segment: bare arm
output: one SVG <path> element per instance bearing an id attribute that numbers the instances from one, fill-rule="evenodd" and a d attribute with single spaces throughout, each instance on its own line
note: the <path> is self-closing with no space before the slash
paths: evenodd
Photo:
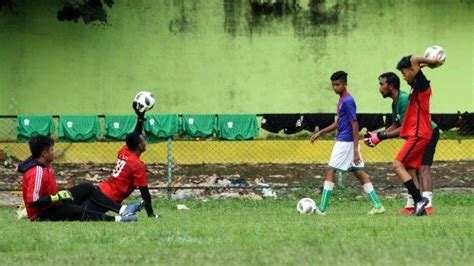
<path id="1" fill-rule="evenodd" d="M 334 123 L 327 127 L 317 132 L 314 132 L 311 137 L 310 140 L 311 144 L 312 143 L 318 139 L 320 137 L 325 134 L 329 132 L 331 132 L 337 129 L 337 122 L 334 122 Z"/>
<path id="2" fill-rule="evenodd" d="M 360 164 L 359 144 L 359 125 L 357 120 L 353 120 L 351 121 L 352 133 L 354 148 L 354 164 L 356 165 Z"/>
<path id="3" fill-rule="evenodd" d="M 320 131 L 322 133 L 320 134 L 325 134 L 333 131 L 337 129 L 337 122 L 335 122 L 329 126 L 325 128 Z"/>
<path id="4" fill-rule="evenodd" d="M 399 136 L 401 129 L 400 125 L 396 123 L 393 123 L 390 127 L 386 129 L 386 134 L 387 138 L 395 138 Z"/>
<path id="5" fill-rule="evenodd" d="M 442 64 L 443 62 L 438 58 L 428 58 L 420 56 L 418 56 L 413 55 L 410 59 L 412 67 L 416 74 L 422 67 L 424 67 L 425 66 Z"/>

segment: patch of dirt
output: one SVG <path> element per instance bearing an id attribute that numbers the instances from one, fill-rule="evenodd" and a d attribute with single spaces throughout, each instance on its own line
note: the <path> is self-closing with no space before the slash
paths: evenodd
<path id="1" fill-rule="evenodd" d="M 198 165 L 174 165 L 172 186 L 176 188 L 183 186 L 188 187 L 198 186 L 221 187 L 227 186 L 232 187 L 245 187 L 266 184 L 276 187 L 316 187 L 322 185 L 325 175 L 326 165 L 318 164 L 202 164 Z M 439 161 L 434 163 L 432 170 L 433 185 L 434 189 L 454 187 L 474 188 L 474 161 Z M 110 164 L 99 164 L 90 163 L 86 164 L 58 164 L 54 165 L 58 186 L 63 187 L 69 187 L 84 181 L 97 183 L 108 178 L 114 166 Z M 366 170 L 371 177 L 374 184 L 377 188 L 388 189 L 400 188 L 402 186 L 396 175 L 392 171 L 390 163 L 371 163 L 366 166 Z M 7 191 L 21 190 L 21 176 L 16 170 L 17 162 L 5 166 L 4 162 L 0 168 L 0 190 Z M 165 187 L 167 183 L 167 166 L 162 164 L 148 164 L 147 168 L 150 187 Z M 358 186 L 358 181 L 349 172 L 344 179 L 344 186 Z"/>

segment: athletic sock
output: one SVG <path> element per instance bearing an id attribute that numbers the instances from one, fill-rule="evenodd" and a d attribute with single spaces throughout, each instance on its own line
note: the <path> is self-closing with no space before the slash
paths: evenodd
<path id="1" fill-rule="evenodd" d="M 407 188 L 409 192 L 412 196 L 415 203 L 415 204 L 423 199 L 420 192 L 418 188 L 417 189 L 412 179 L 411 179 L 404 183 L 404 184 L 406 188 Z"/>
<path id="2" fill-rule="evenodd" d="M 320 204 L 319 209 L 321 212 L 325 212 L 327 209 L 327 208 L 332 191 L 334 187 L 334 183 L 329 181 L 325 181 L 324 183 L 322 195 Z"/>
<path id="3" fill-rule="evenodd" d="M 407 202 L 405 208 L 415 208 L 415 204 L 412 196 L 409 194 L 407 198 Z"/>
<path id="4" fill-rule="evenodd" d="M 371 182 L 363 184 L 363 189 L 368 195 L 374 205 L 376 209 L 378 209 L 382 207 L 382 205 L 378 196 L 375 191 Z"/>
<path id="5" fill-rule="evenodd" d="M 422 196 L 425 197 L 429 199 L 429 202 L 426 207 L 432 207 L 432 192 L 430 191 L 424 191 L 423 193 L 422 191 Z"/>
<path id="6" fill-rule="evenodd" d="M 119 211 L 120 216 L 123 212 L 124 212 L 127 207 L 127 205 L 122 205 Z"/>

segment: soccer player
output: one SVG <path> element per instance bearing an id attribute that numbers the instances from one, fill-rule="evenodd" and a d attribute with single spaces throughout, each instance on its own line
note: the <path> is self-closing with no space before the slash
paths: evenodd
<path id="1" fill-rule="evenodd" d="M 128 206 L 121 205 L 111 200 L 90 183 L 85 183 L 77 185 L 67 190 L 59 191 L 53 169 L 51 165 L 54 159 L 54 142 L 50 137 L 44 136 L 35 136 L 29 142 L 31 156 L 19 165 L 19 172 L 23 173 L 22 184 L 22 188 L 23 198 L 27 213 L 28 218 L 32 221 L 102 221 L 133 222 L 137 221 L 135 214 L 141 207 L 140 203 Z M 87 201 L 91 201 L 107 210 L 113 211 L 119 213 L 119 216 L 108 216 L 101 212 L 89 210 L 81 205 Z"/>
<path id="2" fill-rule="evenodd" d="M 148 217 L 153 218 L 159 218 L 160 216 L 154 213 L 151 201 L 151 197 L 148 186 L 147 174 L 145 165 L 140 159 L 141 154 L 146 151 L 146 147 L 147 143 L 142 134 L 145 111 L 141 112 L 138 103 L 134 102 L 133 107 L 137 115 L 137 124 L 134 131 L 126 136 L 126 145 L 124 145 L 118 153 L 116 166 L 109 178 L 98 184 L 99 189 L 106 195 L 115 201 L 120 203 L 130 195 L 137 187 L 140 191 Z M 105 210 L 99 206 L 93 206 L 97 210 Z"/>
<path id="3" fill-rule="evenodd" d="M 443 62 L 438 58 L 429 59 L 424 57 L 410 55 L 402 58 L 397 64 L 397 68 L 402 74 L 405 80 L 411 87 L 407 110 L 400 129 L 400 137 L 405 139 L 403 146 L 397 155 L 394 161 L 393 166 L 395 172 L 408 190 L 414 201 L 415 207 L 414 215 L 419 216 L 426 214 L 425 209 L 429 202 L 428 198 L 422 196 L 414 180 L 416 180 L 416 170 L 421 168 L 423 155 L 432 137 L 432 131 L 430 111 L 431 89 L 430 83 L 422 71 L 420 67 L 427 66 L 439 65 Z M 365 141 L 376 143 L 381 139 L 375 133 L 366 137 Z M 382 133 L 380 137 L 385 140 L 386 136 Z"/>
<path id="4" fill-rule="evenodd" d="M 408 104 L 409 95 L 404 91 L 400 90 L 400 80 L 396 74 L 392 72 L 387 72 L 379 76 L 379 90 L 383 98 L 392 98 L 392 125 L 381 132 L 368 132 L 369 137 L 374 135 L 372 143 L 370 138 L 366 138 L 365 142 L 368 146 L 373 147 L 377 145 L 381 141 L 388 138 L 395 138 L 400 135 L 401 125 L 403 122 Z M 431 167 L 436 149 L 436 147 L 439 137 L 439 130 L 436 124 L 437 123 L 431 122 L 432 134 L 431 139 L 423 155 L 420 169 L 417 172 L 421 178 L 422 184 L 422 197 L 428 198 L 429 202 L 425 208 L 426 215 L 430 215 L 433 213 L 432 202 L 432 190 Z M 413 198 L 410 194 L 405 207 L 397 213 L 403 215 L 412 215 L 415 211 Z M 413 179 L 416 186 L 419 188 L 418 179 Z"/>
<path id="5" fill-rule="evenodd" d="M 332 88 L 340 97 L 337 106 L 337 122 L 313 134 L 310 139 L 311 144 L 324 134 L 331 132 L 337 129 L 337 137 L 328 166 L 326 178 L 324 183 L 321 201 L 316 213 L 321 215 L 325 215 L 336 177 L 342 177 L 347 171 L 351 171 L 361 183 L 365 192 L 367 193 L 373 204 L 374 208 L 370 210 L 368 214 L 372 215 L 377 214 L 383 214 L 385 210 L 380 201 L 374 189 L 369 176 L 364 170 L 365 167 L 359 149 L 359 127 L 356 115 L 356 104 L 354 99 L 347 89 L 347 74 L 343 71 L 337 71 L 331 75 Z"/>

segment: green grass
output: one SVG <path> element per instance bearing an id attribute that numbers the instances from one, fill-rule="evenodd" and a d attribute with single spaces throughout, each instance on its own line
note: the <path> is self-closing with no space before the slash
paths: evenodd
<path id="1" fill-rule="evenodd" d="M 354 265 L 468 265 L 474 261 L 474 222 L 473 218 L 474 200 L 470 194 L 437 194 L 435 200 L 436 214 L 429 217 L 400 217 L 393 215 L 405 202 L 401 199 L 383 201 L 388 213 L 381 216 L 371 217 L 365 214 L 371 207 L 368 201 L 354 201 L 331 199 L 328 216 L 300 215 L 295 211 L 296 200 L 289 199 L 256 201 L 225 200 L 204 202 L 198 201 L 155 201 L 164 218 L 157 220 L 148 219 L 141 212 L 139 222 L 132 224 L 85 222 L 32 223 L 26 220 L 14 221 L 14 208 L 0 208 L 0 265 L 29 264 L 77 264 L 84 265 L 95 264 L 222 265 L 315 265 L 319 264 Z M 181 203 L 190 207 L 191 211 L 177 211 L 174 206 Z"/>

